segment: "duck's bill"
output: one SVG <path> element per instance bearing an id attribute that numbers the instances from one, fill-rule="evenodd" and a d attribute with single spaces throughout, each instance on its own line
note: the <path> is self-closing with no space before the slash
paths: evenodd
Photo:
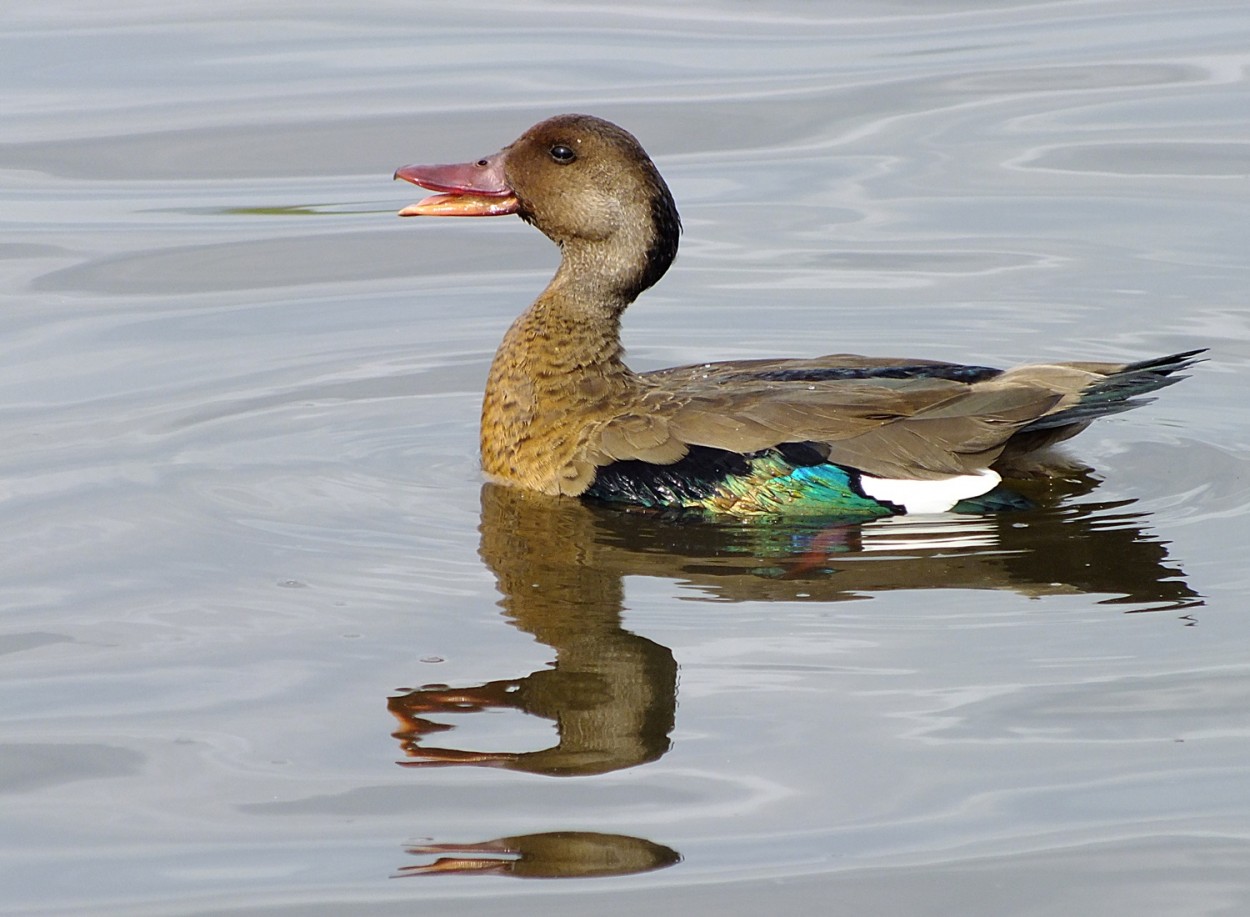
<path id="1" fill-rule="evenodd" d="M 515 197 L 489 197 L 467 194 L 437 194 L 410 205 L 397 212 L 399 216 L 499 216 L 517 213 L 518 203 Z"/>
<path id="2" fill-rule="evenodd" d="M 440 193 L 408 206 L 397 212 L 401 216 L 498 216 L 516 213 L 520 205 L 504 177 L 501 156 L 495 156 L 472 163 L 447 165 L 408 165 L 397 170 L 394 177 Z"/>

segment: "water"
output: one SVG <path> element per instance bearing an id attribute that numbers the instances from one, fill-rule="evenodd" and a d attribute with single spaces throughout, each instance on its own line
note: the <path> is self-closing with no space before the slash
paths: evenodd
<path id="1" fill-rule="evenodd" d="M 450 914 L 718 913 L 1235 914 L 1249 907 L 1250 618 L 1246 614 L 1248 312 L 1246 71 L 1250 16 L 1240 4 L 963 2 L 658 6 L 380 3 L 94 4 L 54 1 L 6 9 L 2 30 L 0 476 L 0 724 L 0 908 L 18 914 L 407 913 L 425 906 Z M 397 164 L 488 155 L 540 117 L 571 109 L 610 117 L 641 137 L 670 181 L 687 227 L 677 265 L 626 317 L 626 340 L 637 369 L 711 359 L 851 350 L 1001 364 L 1036 358 L 1132 359 L 1209 345 L 1212 358 L 1147 408 L 1101 422 L 1072 444 L 1073 470 L 1036 490 L 1044 508 L 1014 517 L 900 519 L 835 530 L 683 524 L 483 489 L 476 466 L 476 414 L 486 366 L 502 331 L 550 275 L 556 253 L 520 221 L 396 220 L 414 190 L 388 182 Z"/>

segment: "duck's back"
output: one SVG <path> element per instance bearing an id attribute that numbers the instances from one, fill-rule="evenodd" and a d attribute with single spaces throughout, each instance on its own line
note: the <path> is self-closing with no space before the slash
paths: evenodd
<path id="1" fill-rule="evenodd" d="M 873 516 L 900 512 L 939 511 L 993 490 L 1000 479 L 996 469 L 1006 457 L 1013 459 L 1072 436 L 1097 417 L 1131 408 L 1146 394 L 1179 380 L 1175 373 L 1192 363 L 1193 352 L 1132 364 L 1072 363 L 1025 366 L 1006 371 L 984 366 L 906 359 L 878 359 L 839 354 L 808 360 L 757 360 L 684 366 L 641 375 L 645 394 L 604 426 L 593 461 L 600 467 L 586 494 L 594 498 L 656 506 L 699 508 L 738 515 L 790 513 Z M 655 460 L 678 444 L 683 447 L 680 459 Z"/>

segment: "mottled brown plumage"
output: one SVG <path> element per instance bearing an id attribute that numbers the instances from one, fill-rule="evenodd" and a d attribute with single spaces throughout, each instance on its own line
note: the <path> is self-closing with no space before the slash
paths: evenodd
<path id="1" fill-rule="evenodd" d="M 558 243 L 563 259 L 551 283 L 508 330 L 491 366 L 482 408 L 481 445 L 483 469 L 494 481 L 552 494 L 582 495 L 593 484 L 599 469 L 625 461 L 669 467 L 697 446 L 747 456 L 787 443 L 805 443 L 831 463 L 877 478 L 936 481 L 981 472 L 1000 460 L 1074 435 L 1096 416 L 1133 406 L 1133 397 L 1174 382 L 1192 353 L 1138 364 L 1069 363 L 1022 366 L 1005 372 L 931 361 L 835 355 L 805 360 L 760 360 L 698 365 L 636 375 L 622 362 L 619 317 L 638 294 L 660 278 L 675 256 L 680 225 L 668 188 L 636 138 L 613 124 L 585 115 L 563 115 L 541 122 L 493 157 L 458 166 L 404 166 L 396 176 L 442 193 L 401 211 L 402 215 L 519 215 Z"/>

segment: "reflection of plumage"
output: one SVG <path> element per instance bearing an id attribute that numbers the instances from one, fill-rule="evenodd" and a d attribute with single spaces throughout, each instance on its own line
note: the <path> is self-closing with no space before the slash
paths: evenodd
<path id="1" fill-rule="evenodd" d="M 1128 364 L 1078 362 L 1021 366 L 1007 370 L 910 359 L 875 359 L 843 354 L 808 360 L 762 360 L 696 365 L 637 375 L 624 365 L 619 337 L 619 317 L 633 299 L 662 276 L 676 254 L 680 223 L 669 189 L 637 141 L 619 127 L 589 116 L 565 115 L 541 122 L 495 156 L 458 166 L 404 166 L 395 175 L 441 193 L 400 212 L 406 215 L 521 215 L 560 245 L 563 262 L 549 286 L 508 331 L 493 361 L 483 405 L 481 440 L 483 467 L 492 480 L 527 489 L 657 506 L 694 508 L 738 516 L 809 514 L 861 517 L 944 510 L 995 491 L 1001 470 L 1026 454 L 1074 435 L 1098 417 L 1134 407 L 1144 395 L 1175 382 L 1199 350 Z"/>
<path id="2" fill-rule="evenodd" d="M 525 878 L 579 878 L 630 875 L 668 867 L 681 861 L 681 855 L 675 850 L 645 839 L 625 835 L 580 831 L 561 831 L 505 837 L 476 843 L 434 843 L 409 846 L 408 853 L 419 856 L 436 854 L 440 858 L 431 863 L 401 867 L 396 876 L 487 873 Z"/>
<path id="3" fill-rule="evenodd" d="M 580 539 L 593 537 L 594 515 L 577 501 L 554 500 L 520 490 L 488 486 L 483 494 L 481 554 L 498 581 L 503 607 L 515 625 L 556 651 L 554 664 L 518 678 L 499 679 L 471 687 L 428 686 L 390 699 L 387 706 L 402 726 L 398 734 L 412 765 L 457 764 L 500 767 L 551 776 L 572 777 L 606 773 L 656 760 L 669 750 L 676 705 L 677 664 L 670 649 L 621 627 L 624 590 L 619 572 L 580 564 L 580 549 L 596 550 Z M 463 750 L 426 744 L 427 736 L 449 728 L 430 719 L 433 714 L 462 714 L 485 709 L 514 709 L 555 722 L 559 741 L 550 747 L 519 752 Z"/>
<path id="4" fill-rule="evenodd" d="M 683 582 L 683 598 L 719 602 L 842 602 L 892 590 L 997 589 L 1030 596 L 1088 594 L 1137 610 L 1189 608 L 1202 603 L 1159 541 L 1143 530 L 1147 517 L 1118 504 L 1074 500 L 1097 487 L 1094 478 L 1070 468 L 1064 475 L 1021 483 L 1038 508 L 1020 514 L 881 519 L 857 524 L 829 525 L 825 518 L 777 519 L 770 525 L 742 525 L 732 518 L 689 521 L 684 515 L 585 503 L 487 483 L 482 490 L 481 556 L 496 578 L 504 611 L 514 625 L 554 651 L 553 662 L 527 674 L 500 673 L 502 677 L 469 686 L 428 685 L 388 699 L 408 766 L 492 766 L 565 778 L 601 774 L 654 762 L 669 750 L 676 717 L 677 663 L 670 648 L 622 626 L 626 577 L 652 577 Z M 512 710 L 552 721 L 558 741 L 549 747 L 514 751 L 456 747 L 454 723 L 484 710 Z"/>

